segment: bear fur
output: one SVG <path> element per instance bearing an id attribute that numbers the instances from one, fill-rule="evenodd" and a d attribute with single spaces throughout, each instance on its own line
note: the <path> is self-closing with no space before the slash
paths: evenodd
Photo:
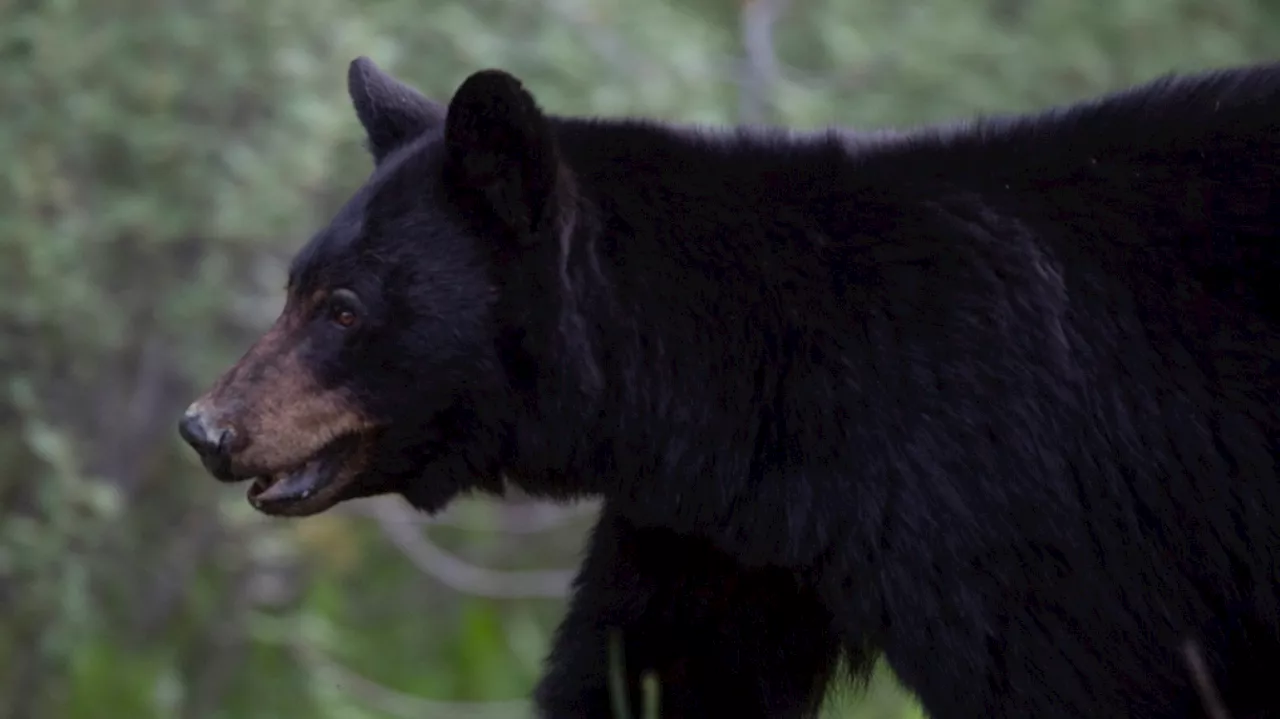
<path id="1" fill-rule="evenodd" d="M 360 296 L 358 327 L 335 330 L 332 313 L 294 319 L 295 364 L 365 418 L 371 450 L 332 502 L 393 491 L 427 512 L 465 491 L 502 492 L 504 480 L 544 499 L 603 498 L 602 510 L 534 700 L 542 718 L 609 717 L 607 645 L 618 630 L 632 692 L 642 671 L 657 673 L 666 719 L 814 717 L 840 658 L 861 676 L 881 655 L 934 719 L 1182 718 L 1207 716 L 1184 650 L 1193 644 L 1234 717 L 1280 716 L 1279 482 L 1276 469 L 1280 368 L 1280 65 L 1267 65 L 1161 79 L 1130 90 L 1043 112 L 881 134 L 697 128 L 642 120 L 547 115 L 517 79 L 494 69 L 471 75 L 447 103 L 433 103 L 362 58 L 351 65 L 350 92 L 376 165 L 370 180 L 294 260 L 287 313 L 342 286 Z M 246 479 L 229 453 L 222 479 Z"/>

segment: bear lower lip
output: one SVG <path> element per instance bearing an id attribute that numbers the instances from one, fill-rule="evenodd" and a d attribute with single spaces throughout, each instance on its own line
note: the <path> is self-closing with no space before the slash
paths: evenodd
<path id="1" fill-rule="evenodd" d="M 247 490 L 246 497 L 251 506 L 263 513 L 275 516 L 305 516 L 325 509 L 333 503 L 335 496 L 341 492 L 343 483 L 350 480 L 350 460 L 364 439 L 364 435 L 353 433 L 333 439 L 306 461 L 287 470 L 256 476 Z"/>
<path id="2" fill-rule="evenodd" d="M 326 487 L 332 475 L 326 470 L 324 461 L 312 460 L 296 470 L 255 479 L 248 491 L 247 498 L 253 506 L 260 508 L 268 506 L 298 502 L 308 499 Z"/>

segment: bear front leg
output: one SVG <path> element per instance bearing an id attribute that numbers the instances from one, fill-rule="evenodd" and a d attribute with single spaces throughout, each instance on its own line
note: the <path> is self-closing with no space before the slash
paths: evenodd
<path id="1" fill-rule="evenodd" d="M 606 507 L 595 528 L 566 618 L 558 629 L 545 674 L 534 695 L 540 719 L 632 719 L 613 715 L 609 690 L 610 634 L 617 631 L 624 662 L 628 701 L 633 717 L 641 716 L 640 678 L 649 671 L 659 680 L 661 719 L 701 719 L 705 717 L 796 719 L 815 716 L 839 651 L 827 611 L 792 572 L 776 568 L 744 569 L 701 538 L 682 536 L 665 529 L 638 528 Z"/>

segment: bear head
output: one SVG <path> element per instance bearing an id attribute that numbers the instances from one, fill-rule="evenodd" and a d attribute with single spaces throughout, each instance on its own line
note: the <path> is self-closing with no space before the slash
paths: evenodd
<path id="1" fill-rule="evenodd" d="M 437 510 L 459 492 L 473 487 L 500 489 L 508 422 L 510 353 L 499 351 L 507 325 L 500 323 L 504 269 L 566 230 L 572 216 L 568 175 L 559 159 L 551 123 L 515 77 L 492 69 L 468 77 L 446 106 L 437 104 L 360 57 L 349 66 L 348 89 L 376 166 L 368 180 L 292 260 L 282 313 L 260 339 L 185 412 L 178 430 L 213 476 L 225 482 L 249 481 L 248 500 L 258 510 L 271 515 L 303 516 L 319 513 L 351 498 L 397 492 L 422 509 Z"/>

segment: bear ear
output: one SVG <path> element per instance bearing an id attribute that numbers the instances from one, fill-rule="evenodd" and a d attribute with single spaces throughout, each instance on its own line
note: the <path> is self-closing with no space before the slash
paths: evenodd
<path id="1" fill-rule="evenodd" d="M 560 165 L 551 125 L 531 95 L 516 78 L 500 70 L 483 70 L 468 77 L 456 92 L 448 108 L 445 129 L 446 155 L 445 182 L 461 198 L 482 204 L 480 210 L 499 222 L 520 242 L 529 242 L 543 230 L 553 215 Z"/>
<path id="2" fill-rule="evenodd" d="M 376 162 L 380 162 L 391 152 L 420 135 L 443 124 L 445 114 L 443 106 L 428 99 L 416 90 L 381 70 L 374 62 L 366 57 L 358 57 L 350 63 L 348 73 L 348 91 L 357 115 L 367 133 L 368 147 Z"/>

